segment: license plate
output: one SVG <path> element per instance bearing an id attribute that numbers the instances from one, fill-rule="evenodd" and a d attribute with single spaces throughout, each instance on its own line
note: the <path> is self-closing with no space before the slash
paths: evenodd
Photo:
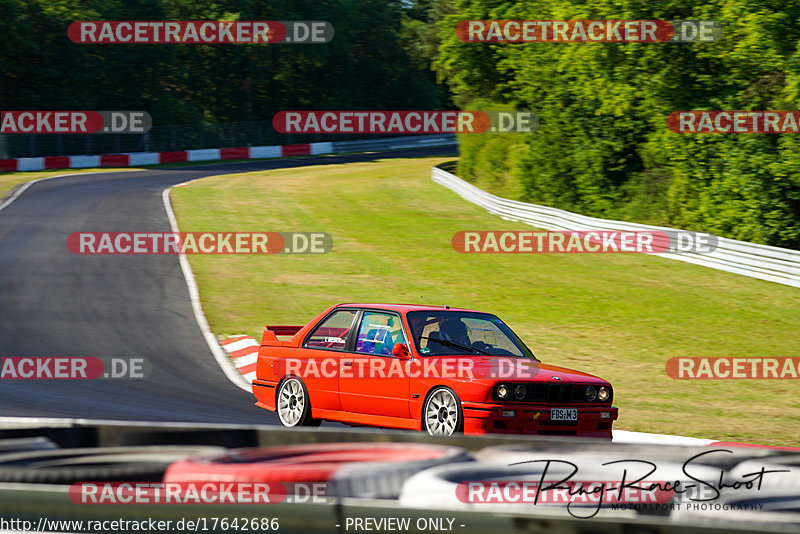
<path id="1" fill-rule="evenodd" d="M 577 409 L 552 408 L 550 418 L 553 421 L 577 421 Z"/>

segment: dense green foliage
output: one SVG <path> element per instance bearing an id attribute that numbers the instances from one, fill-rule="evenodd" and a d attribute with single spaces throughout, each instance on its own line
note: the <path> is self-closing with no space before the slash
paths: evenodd
<path id="1" fill-rule="evenodd" d="M 276 111 L 292 109 L 426 109 L 440 106 L 440 91 L 426 62 L 421 62 L 406 37 L 408 17 L 402 3 L 382 0 L 105 0 L 0 0 L 0 106 L 4 109 L 142 109 L 149 112 L 157 125 L 259 120 L 271 120 Z M 327 20 L 336 28 L 333 40 L 328 44 L 279 45 L 115 44 L 111 45 L 73 44 L 66 35 L 69 23 L 81 20 Z"/>
<path id="2" fill-rule="evenodd" d="M 799 248 L 800 242 L 800 135 L 681 135 L 667 130 L 665 117 L 674 110 L 798 110 L 800 103 L 800 61 L 796 54 L 800 36 L 800 0 L 540 0 L 536 2 L 493 0 L 0 0 L 0 108 L 7 109 L 147 109 L 156 125 L 270 120 L 276 111 L 290 109 L 432 109 L 456 106 L 466 109 L 493 107 L 533 110 L 541 117 L 539 130 L 528 135 L 496 134 L 462 136 L 459 174 L 498 194 L 597 216 L 700 230 L 738 239 Z M 95 45 L 70 43 L 65 30 L 75 20 L 168 20 L 328 20 L 335 28 L 335 38 L 326 45 Z M 484 44 L 459 42 L 453 29 L 460 19 L 711 19 L 722 23 L 724 38 L 714 43 L 629 44 Z"/>
<path id="3" fill-rule="evenodd" d="M 798 110 L 800 103 L 800 60 L 796 54 L 800 35 L 800 2 L 793 0 L 540 0 L 536 2 L 489 0 L 455 0 L 455 12 L 439 22 L 441 44 L 434 59 L 439 75 L 447 81 L 460 107 L 475 107 L 481 100 L 538 113 L 541 123 L 538 131 L 524 136 L 505 134 L 460 136 L 462 158 L 459 173 L 465 178 L 516 198 L 577 211 L 589 215 L 708 231 L 732 238 L 797 248 L 800 244 L 800 139 L 797 135 L 748 134 L 730 135 L 689 135 L 669 132 L 665 120 L 670 111 L 684 110 Z M 467 19 L 713 19 L 723 24 L 723 39 L 710 43 L 627 44 L 619 43 L 565 44 L 561 43 L 497 44 L 463 43 L 454 36 L 456 22 Z"/>

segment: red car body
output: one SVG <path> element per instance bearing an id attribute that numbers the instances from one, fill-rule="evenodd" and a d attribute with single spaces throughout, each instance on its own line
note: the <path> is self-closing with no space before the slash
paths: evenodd
<path id="1" fill-rule="evenodd" d="M 453 393 L 461 419 L 456 430 L 469 434 L 502 433 L 610 438 L 619 411 L 612 406 L 613 390 L 607 381 L 586 373 L 544 364 L 533 358 L 510 357 L 457 351 L 449 356 L 422 354 L 426 349 L 413 342 L 403 343 L 404 352 L 395 346 L 392 354 L 366 354 L 358 352 L 370 341 L 362 334 L 357 343 L 353 338 L 359 331 L 359 321 L 366 322 L 366 316 L 399 318 L 400 322 L 389 321 L 397 334 L 412 341 L 409 312 L 426 312 L 416 317 L 448 313 L 483 314 L 472 310 L 413 305 L 367 304 L 342 304 L 328 309 L 302 327 L 266 327 L 258 353 L 256 376 L 252 386 L 257 406 L 277 412 L 279 392 L 283 383 L 292 378 L 303 382 L 304 388 L 295 383 L 296 392 L 310 408 L 305 421 L 331 420 L 356 425 L 425 430 L 425 408 L 434 413 L 436 401 L 427 402 L 432 392 L 446 389 Z M 525 391 L 523 400 L 498 398 L 501 384 L 509 391 Z M 589 387 L 606 389 L 607 399 L 587 401 Z M 478 316 L 508 329 L 501 321 L 490 313 Z M 340 329 L 324 327 L 337 317 L 344 319 Z M 404 366 L 407 372 L 387 373 L 388 368 Z M 373 338 L 378 327 L 388 330 L 388 326 L 370 325 Z M 350 313 L 354 315 L 349 330 L 344 323 Z M 290 388 L 282 393 L 288 404 L 292 392 Z M 509 368 L 525 371 L 507 377 Z M 277 335 L 292 335 L 291 339 L 279 341 Z M 499 367 L 506 369 L 506 375 L 498 377 Z M 409 367 L 424 370 L 420 373 L 408 372 Z M 377 369 L 384 369 L 380 376 L 370 372 Z"/>

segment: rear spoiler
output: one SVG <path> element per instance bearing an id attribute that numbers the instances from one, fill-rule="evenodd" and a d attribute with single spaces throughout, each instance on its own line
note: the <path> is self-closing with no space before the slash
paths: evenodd
<path id="1" fill-rule="evenodd" d="M 293 335 L 300 331 L 304 326 L 269 326 L 268 324 L 265 328 L 275 333 L 275 335 L 282 336 L 286 336 Z"/>
<path id="2" fill-rule="evenodd" d="M 262 343 L 270 341 L 278 341 L 277 336 L 293 336 L 303 328 L 303 326 L 273 326 L 267 325 L 262 336 Z"/>

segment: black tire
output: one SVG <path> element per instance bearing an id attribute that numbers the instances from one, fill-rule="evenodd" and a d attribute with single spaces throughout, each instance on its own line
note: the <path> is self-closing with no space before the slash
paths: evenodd
<path id="1" fill-rule="evenodd" d="M 434 436 L 449 436 L 463 432 L 464 418 L 460 400 L 457 394 L 450 388 L 443 386 L 437 386 L 429 392 L 423 405 L 422 416 L 422 431 Z"/>
<path id="2" fill-rule="evenodd" d="M 86 481 L 99 482 L 153 482 L 161 481 L 165 470 L 173 462 L 203 452 L 220 451 L 214 447 L 167 446 L 156 446 L 152 447 L 121 447 L 62 449 L 11 453 L 0 455 L 0 482 L 60 484 L 69 484 Z"/>
<path id="3" fill-rule="evenodd" d="M 287 428 L 302 427 L 316 427 L 320 425 L 321 421 L 311 417 L 311 406 L 307 388 L 302 380 L 297 377 L 286 377 L 279 385 L 276 391 L 276 412 L 282 425 Z"/>

